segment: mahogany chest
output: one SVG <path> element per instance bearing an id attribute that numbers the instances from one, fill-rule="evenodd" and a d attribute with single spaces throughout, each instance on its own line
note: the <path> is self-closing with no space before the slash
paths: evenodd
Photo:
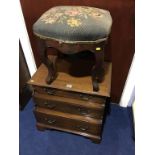
<path id="1" fill-rule="evenodd" d="M 37 71 L 28 83 L 28 84 L 32 85 L 33 89 L 33 98 L 35 105 L 34 113 L 36 120 L 36 125 L 38 129 L 43 131 L 46 129 L 53 129 L 68 132 L 75 134 L 84 136 L 91 139 L 94 142 L 98 143 L 101 141 L 101 137 L 104 124 L 104 121 L 106 117 L 106 109 L 108 104 L 107 100 L 110 96 L 111 80 L 111 76 L 112 64 L 107 62 L 105 64 L 105 74 L 103 82 L 100 84 L 100 88 L 99 92 L 94 92 L 92 87 L 91 80 L 91 76 L 81 77 L 75 77 L 63 72 L 60 72 L 56 80 L 50 85 L 46 84 L 45 80 L 47 73 L 47 69 L 43 64 L 39 67 Z"/>

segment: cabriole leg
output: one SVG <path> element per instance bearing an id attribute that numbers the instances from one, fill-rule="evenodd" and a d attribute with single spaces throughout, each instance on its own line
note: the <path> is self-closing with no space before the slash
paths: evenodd
<path id="1" fill-rule="evenodd" d="M 46 78 L 46 82 L 47 84 L 51 84 L 51 82 L 52 82 L 56 79 L 57 73 L 56 68 L 56 64 L 57 56 L 52 56 L 52 62 L 48 57 L 47 53 L 47 49 L 46 45 L 45 40 L 39 39 L 38 42 L 39 49 L 42 62 L 44 63 L 48 70 L 48 74 Z"/>

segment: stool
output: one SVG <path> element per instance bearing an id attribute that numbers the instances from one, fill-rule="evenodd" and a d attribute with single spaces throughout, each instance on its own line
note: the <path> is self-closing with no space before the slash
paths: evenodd
<path id="1" fill-rule="evenodd" d="M 39 47 L 41 59 L 43 63 L 44 63 L 48 70 L 48 74 L 46 79 L 46 83 L 49 84 L 55 80 L 57 76 L 56 62 L 58 54 L 52 56 L 52 60 L 49 59 L 47 53 L 47 48 L 52 48 L 59 52 L 59 51 L 65 54 L 72 54 L 88 50 L 94 53 L 95 59 L 95 64 L 92 69 L 92 73 L 91 78 L 92 76 L 93 90 L 95 91 L 99 91 L 99 85 L 98 83 L 102 82 L 104 73 L 104 47 L 110 33 L 112 24 L 112 19 L 109 11 L 92 7 L 82 6 L 57 6 L 50 9 L 46 12 L 37 20 L 33 26 L 33 32 L 38 38 Z"/>

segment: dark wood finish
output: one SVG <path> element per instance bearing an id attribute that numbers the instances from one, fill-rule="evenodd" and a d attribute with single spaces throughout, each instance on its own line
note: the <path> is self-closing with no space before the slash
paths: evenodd
<path id="1" fill-rule="evenodd" d="M 47 40 L 49 39 L 45 40 L 45 44 L 46 44 L 45 46 L 49 48 L 55 49 L 55 51 L 59 51 L 65 54 L 74 54 L 79 52 L 86 51 L 86 50 L 90 51 L 94 53 L 96 53 L 96 47 L 100 47 L 101 49 L 100 51 L 102 52 L 104 48 L 105 44 L 107 40 L 105 38 L 105 40 L 101 42 L 91 43 L 72 43 L 68 44 L 70 43 L 65 43 L 54 40 Z"/>
<path id="2" fill-rule="evenodd" d="M 101 84 L 99 92 L 93 92 L 91 85 L 91 76 L 79 76 L 81 77 L 75 76 L 75 77 L 65 72 L 70 70 L 68 68 L 70 65 L 63 61 L 59 59 L 58 67 L 59 73 L 55 81 L 50 85 L 45 82 L 44 78 L 48 71 L 46 67 L 42 64 L 37 71 L 33 76 L 28 83 L 33 86 L 33 97 L 35 105 L 34 113 L 37 121 L 36 126 L 38 130 L 43 131 L 47 129 L 52 129 L 69 132 L 70 133 L 81 135 L 90 139 L 95 143 L 100 143 L 101 139 L 103 123 L 104 123 L 106 116 L 107 107 L 108 103 L 107 104 L 107 99 L 110 95 L 111 76 L 112 64 L 105 61 L 105 79 Z M 71 84 L 73 87 L 66 87 L 66 84 Z"/>
<path id="3" fill-rule="evenodd" d="M 30 87 L 30 86 L 27 85 L 27 81 L 30 80 L 30 75 L 26 62 L 23 52 L 20 42 L 19 45 L 19 98 L 20 110 L 23 110 L 26 105 L 31 97 L 32 91 Z"/>
<path id="4" fill-rule="evenodd" d="M 105 62 L 105 74 L 103 82 L 100 85 L 100 89 L 98 92 L 94 92 L 92 86 L 91 78 L 90 76 L 78 77 L 71 76 L 71 75 L 64 72 L 59 72 L 58 76 L 54 82 L 49 85 L 47 84 L 46 83 L 44 80 L 47 74 L 47 70 L 45 66 L 43 64 L 39 67 L 37 72 L 36 72 L 28 83 L 31 85 L 32 85 L 49 88 L 54 88 L 62 90 L 71 91 L 88 94 L 90 95 L 103 96 L 110 97 L 111 82 L 111 78 L 112 64 L 107 62 Z M 62 66 L 65 66 L 63 65 L 65 64 L 61 63 Z"/>
<path id="5" fill-rule="evenodd" d="M 37 122 L 37 125 L 36 125 L 39 130 L 41 129 L 42 132 L 42 129 L 47 129 L 45 128 L 50 129 L 52 129 L 53 131 L 53 129 L 67 132 L 79 135 L 83 136 L 92 140 L 92 142 L 96 143 L 100 143 L 101 141 L 101 137 L 97 135 L 98 136 L 94 135 L 81 132 L 68 129 L 64 128 L 60 128 L 55 126 L 44 124 L 43 124 L 39 122 Z"/>
<path id="6" fill-rule="evenodd" d="M 68 129 L 84 133 L 95 135 L 99 135 L 101 132 L 101 128 L 102 120 L 98 120 L 93 118 L 86 117 L 72 114 L 65 113 L 52 110 L 45 109 L 38 107 L 34 110 L 34 112 L 37 122 L 39 122 L 43 124 L 51 125 L 56 127 Z"/>
<path id="7" fill-rule="evenodd" d="M 101 51 L 97 51 L 93 54 L 95 54 L 95 58 L 96 62 L 94 66 L 93 67 L 92 72 L 92 76 L 93 90 L 95 91 L 99 91 L 99 82 L 100 84 L 103 80 L 104 72 L 104 47 Z"/>
<path id="8" fill-rule="evenodd" d="M 36 93 L 35 93 L 33 97 L 34 98 L 34 102 L 38 105 L 37 106 L 45 108 L 52 109 L 57 111 L 69 113 L 73 114 L 80 115 L 93 118 L 102 119 L 103 117 L 103 113 L 105 106 L 104 102 L 101 104 L 90 102 L 83 101 L 76 99 L 60 97 L 60 96 L 47 95 Z"/>
<path id="9" fill-rule="evenodd" d="M 38 40 L 38 45 L 40 53 L 40 56 L 42 61 L 47 68 L 48 69 L 48 73 L 46 78 L 45 80 L 47 84 L 49 84 L 56 79 L 57 72 L 56 67 L 56 61 L 57 57 L 56 55 L 52 56 L 52 62 L 48 57 L 47 52 L 47 48 L 45 40 L 39 39 Z"/>
<path id="10" fill-rule="evenodd" d="M 95 64 L 92 69 L 92 74 L 91 72 L 92 77 L 93 91 L 99 91 L 99 83 L 101 83 L 103 79 L 104 73 L 104 48 L 106 41 L 106 40 L 98 43 L 94 42 L 96 43 L 67 43 L 59 42 L 55 40 L 44 39 L 38 38 L 38 45 L 42 62 L 44 63 L 48 70 L 48 73 L 45 81 L 46 81 L 47 84 L 50 84 L 56 79 L 57 75 L 56 62 L 58 54 L 56 55 L 52 55 L 52 61 L 48 58 L 47 53 L 48 48 L 50 48 L 54 49 L 58 52 L 61 52 L 65 54 L 73 54 L 85 51 L 90 51 L 94 53 L 95 57 Z"/>
<path id="11" fill-rule="evenodd" d="M 97 103 L 101 104 L 105 103 L 106 98 L 104 97 L 99 96 L 95 95 L 85 94 L 81 92 L 81 93 L 67 91 L 63 91 L 59 89 L 50 88 L 44 87 L 33 86 L 35 92 L 39 93 L 40 94 L 52 95 L 61 97 L 70 98 L 76 99 L 84 101 L 87 101 L 89 103 Z"/>
<path id="12" fill-rule="evenodd" d="M 124 0 L 116 0 L 118 1 L 110 0 L 100 0 L 96 1 L 90 0 L 75 0 L 77 1 L 69 0 L 66 1 L 62 0 L 53 1 L 47 0 L 43 0 L 39 1 L 35 0 L 31 1 L 32 0 L 20 0 L 26 24 L 32 47 L 37 65 L 38 67 L 41 63 L 39 52 L 37 46 L 37 40 L 32 31 L 32 26 L 36 21 L 45 11 L 54 6 L 59 5 L 83 5 L 92 6 L 100 8 L 109 10 L 112 16 L 113 20 L 112 30 L 110 38 L 109 38 L 107 46 L 105 50 L 105 60 L 112 61 L 113 65 L 112 84 L 111 97 L 113 102 L 118 103 L 124 86 L 130 65 L 134 54 L 134 49 L 135 35 L 134 31 L 135 25 L 134 19 L 135 21 L 135 1 L 133 0 L 126 0 L 124 3 Z"/>

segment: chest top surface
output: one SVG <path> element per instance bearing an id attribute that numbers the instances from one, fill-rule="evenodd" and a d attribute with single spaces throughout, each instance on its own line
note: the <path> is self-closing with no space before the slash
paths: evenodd
<path id="1" fill-rule="evenodd" d="M 57 77 L 50 85 L 46 84 L 45 79 L 47 75 L 48 71 L 44 64 L 41 64 L 41 65 L 36 72 L 28 82 L 28 84 L 36 86 L 46 87 L 51 88 L 55 88 L 63 90 L 77 92 L 89 94 L 94 95 L 96 95 L 110 97 L 111 85 L 112 66 L 112 63 L 106 62 L 104 67 L 105 71 L 103 82 L 99 84 L 100 89 L 98 92 L 94 92 L 93 89 L 91 76 L 77 77 L 76 77 L 64 72 L 59 72 Z"/>

